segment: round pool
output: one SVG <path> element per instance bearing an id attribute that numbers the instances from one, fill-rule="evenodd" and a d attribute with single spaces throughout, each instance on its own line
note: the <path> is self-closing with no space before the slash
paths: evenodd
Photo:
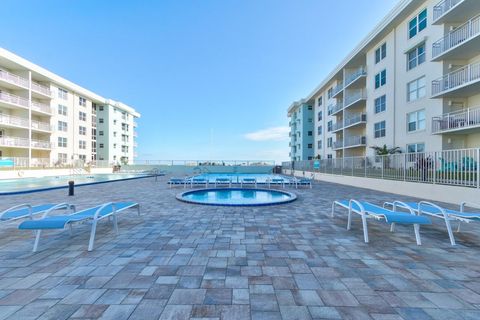
<path id="1" fill-rule="evenodd" d="M 296 195 L 292 193 L 278 190 L 245 188 L 208 188 L 183 192 L 177 195 L 177 199 L 185 202 L 198 204 L 224 206 L 261 206 L 288 203 L 296 200 Z"/>

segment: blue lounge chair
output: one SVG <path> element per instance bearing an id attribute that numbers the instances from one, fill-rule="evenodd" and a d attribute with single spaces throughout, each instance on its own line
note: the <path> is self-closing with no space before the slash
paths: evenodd
<path id="1" fill-rule="evenodd" d="M 225 186 L 231 187 L 232 185 L 232 180 L 229 178 L 216 178 L 215 181 L 215 187 L 223 185 L 223 186 L 227 185 Z"/>
<path id="2" fill-rule="evenodd" d="M 363 228 L 364 238 L 365 243 L 369 243 L 367 220 L 367 218 L 373 218 L 379 220 L 384 220 L 391 225 L 391 230 L 393 233 L 395 224 L 413 224 L 417 245 L 421 245 L 421 240 L 419 230 L 421 224 L 431 224 L 430 218 L 423 216 L 417 216 L 411 209 L 410 214 L 397 211 L 397 206 L 405 204 L 396 200 L 393 204 L 393 211 L 367 202 L 352 199 L 350 200 L 339 200 L 333 202 L 331 215 L 334 216 L 335 206 L 338 205 L 348 210 L 348 215 L 347 230 L 351 229 L 352 212 L 361 215 Z"/>
<path id="3" fill-rule="evenodd" d="M 33 252 L 37 251 L 39 241 L 42 230 L 64 229 L 68 226 L 72 232 L 72 224 L 81 222 L 92 221 L 92 225 L 88 248 L 88 251 L 93 251 L 97 222 L 105 218 L 112 218 L 115 232 L 118 233 L 117 214 L 127 209 L 136 208 L 139 215 L 140 213 L 139 204 L 134 202 L 118 202 L 116 203 L 110 202 L 98 206 L 86 209 L 66 215 L 48 216 L 48 214 L 54 210 L 61 208 L 67 208 L 68 204 L 60 204 L 51 208 L 44 213 L 42 218 L 37 220 L 28 220 L 21 223 L 18 228 L 22 230 L 36 230 Z"/>
<path id="4" fill-rule="evenodd" d="M 255 189 L 257 186 L 257 182 L 256 178 L 242 178 L 240 182 L 242 189 L 244 184 L 249 185 L 254 185 Z"/>
<path id="5" fill-rule="evenodd" d="M 465 202 L 461 202 L 459 210 L 455 210 L 447 209 L 433 203 L 425 201 L 418 202 L 406 202 L 398 206 L 398 207 L 416 212 L 419 216 L 423 214 L 438 218 L 443 219 L 446 225 L 447 231 L 450 239 L 451 245 L 456 245 L 450 221 L 454 220 L 458 222 L 457 232 L 459 232 L 461 222 L 469 223 L 473 221 L 480 221 L 480 212 L 465 212 L 465 207 L 473 207 L 480 208 L 480 204 Z M 390 202 L 385 202 L 384 207 L 394 205 Z"/>
<path id="6" fill-rule="evenodd" d="M 192 188 L 197 185 L 208 187 L 209 182 L 208 179 L 201 177 L 193 177 L 189 179 L 190 185 Z"/>
<path id="7" fill-rule="evenodd" d="M 273 186 L 282 186 L 280 187 L 285 188 L 285 184 L 286 182 L 284 178 L 270 178 L 272 179 L 268 179 L 267 182 L 268 188 L 271 188 Z"/>
<path id="8" fill-rule="evenodd" d="M 171 189 L 174 186 L 179 185 L 183 185 L 185 189 L 188 180 L 184 178 L 178 178 L 172 177 L 172 179 L 171 177 L 167 183 Z"/>
<path id="9" fill-rule="evenodd" d="M 27 218 L 33 219 L 34 216 L 40 214 L 44 213 L 54 207 L 59 205 L 55 204 L 45 204 L 33 206 L 29 204 L 21 204 L 7 209 L 0 213 L 0 221 L 11 221 L 20 219 Z M 75 211 L 75 205 L 68 205 L 71 210 Z M 60 207 L 57 209 L 63 209 L 66 207 Z"/>
<path id="10" fill-rule="evenodd" d="M 312 180 L 307 178 L 301 178 L 299 179 L 297 178 L 294 180 L 295 186 L 298 190 L 298 187 L 302 186 L 306 186 L 307 187 L 312 188 Z"/>

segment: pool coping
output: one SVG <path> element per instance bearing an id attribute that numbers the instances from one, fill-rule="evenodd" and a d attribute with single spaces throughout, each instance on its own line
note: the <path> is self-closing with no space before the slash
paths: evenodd
<path id="1" fill-rule="evenodd" d="M 258 188 L 223 187 L 219 187 L 217 188 L 199 188 L 182 192 L 176 195 L 176 199 L 182 202 L 201 205 L 210 206 L 238 207 L 249 207 L 268 206 L 286 204 L 293 202 L 297 199 L 297 194 L 287 191 L 274 189 Z M 272 202 L 268 203 L 253 204 L 239 204 L 217 203 L 209 203 L 197 201 L 190 200 L 183 198 L 184 195 L 200 191 L 215 191 L 217 190 L 239 190 L 262 191 L 273 191 L 285 194 L 289 196 L 290 198 L 286 200 Z"/>
<path id="2" fill-rule="evenodd" d="M 0 196 L 15 195 L 32 193 L 39 192 L 55 190 L 61 189 L 65 189 L 69 187 L 68 183 L 67 185 L 43 188 L 18 191 L 0 192 Z M 141 175 L 143 176 L 118 179 L 102 181 L 93 182 L 89 182 L 76 184 L 73 186 L 78 187 L 100 184 L 109 183 L 123 181 L 139 179 L 147 178 L 151 177 L 155 177 L 155 175 Z"/>

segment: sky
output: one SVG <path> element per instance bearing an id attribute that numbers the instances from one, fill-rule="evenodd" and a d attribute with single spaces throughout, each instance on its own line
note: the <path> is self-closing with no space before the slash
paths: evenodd
<path id="1" fill-rule="evenodd" d="M 285 160 L 289 151 L 287 107 L 293 102 L 307 96 L 375 26 L 393 7 L 399 0 L 332 0 L 164 0 L 160 1 L 96 0 L 2 0 L 2 18 L 0 22 L 0 46 L 104 97 L 120 101 L 135 108 L 142 115 L 138 122 L 138 160 Z"/>

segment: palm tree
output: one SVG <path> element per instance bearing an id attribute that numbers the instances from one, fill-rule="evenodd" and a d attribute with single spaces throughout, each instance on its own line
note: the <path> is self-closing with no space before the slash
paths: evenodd
<path id="1" fill-rule="evenodd" d="M 375 150 L 376 155 L 382 157 L 383 159 L 383 166 L 386 170 L 386 168 L 390 168 L 390 160 L 389 155 L 395 154 L 402 153 L 400 147 L 396 147 L 388 148 L 386 144 L 384 144 L 383 147 L 375 146 L 370 147 Z"/>

